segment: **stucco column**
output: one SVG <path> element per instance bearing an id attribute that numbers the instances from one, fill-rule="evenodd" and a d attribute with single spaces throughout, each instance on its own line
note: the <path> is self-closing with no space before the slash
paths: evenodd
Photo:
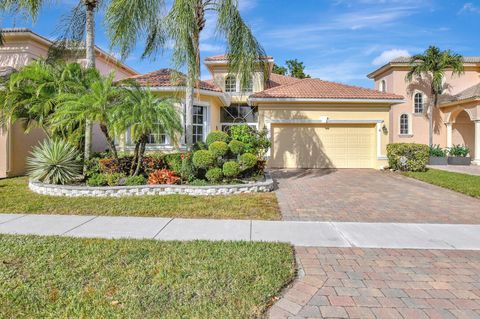
<path id="1" fill-rule="evenodd" d="M 447 148 L 449 148 L 453 146 L 452 137 L 452 129 L 453 123 L 446 123 L 447 135 Z"/>
<path id="2" fill-rule="evenodd" d="M 476 120 L 474 121 L 475 125 L 475 157 L 473 161 L 472 160 L 472 164 L 476 165 L 480 165 L 480 120 Z"/>

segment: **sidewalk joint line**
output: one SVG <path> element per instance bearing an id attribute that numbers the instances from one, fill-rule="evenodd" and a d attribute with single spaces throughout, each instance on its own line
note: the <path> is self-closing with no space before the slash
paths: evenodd
<path id="1" fill-rule="evenodd" d="M 100 216 L 94 216 L 94 217 L 74 227 L 68 230 L 61 234 L 62 235 L 64 235 L 71 231 L 76 229 L 82 226 L 95 219 Z"/>
<path id="2" fill-rule="evenodd" d="M 28 214 L 24 214 L 19 216 L 18 216 L 3 222 L 0 222 L 0 225 L 11 222 L 12 221 L 17 220 L 24 217 L 28 216 Z"/>
<path id="3" fill-rule="evenodd" d="M 356 247 L 355 244 L 354 244 L 345 236 L 341 230 L 337 228 L 336 224 L 333 222 L 329 222 L 331 225 L 340 236 L 341 238 L 345 240 L 350 247 Z"/>
<path id="4" fill-rule="evenodd" d="M 158 232 L 154 235 L 152 239 L 154 239 L 169 225 L 174 219 L 175 218 L 171 218 Z"/>

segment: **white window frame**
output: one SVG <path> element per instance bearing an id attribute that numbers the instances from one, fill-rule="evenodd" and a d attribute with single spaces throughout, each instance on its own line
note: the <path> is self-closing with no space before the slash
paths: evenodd
<path id="1" fill-rule="evenodd" d="M 223 130 L 223 125 L 228 126 L 241 125 L 246 124 L 246 125 L 255 127 L 255 128 L 257 131 L 259 126 L 258 121 L 256 122 L 241 122 L 237 123 L 231 122 L 220 122 L 220 130 L 224 131 Z M 226 107 L 230 107 L 228 106 L 221 106 L 220 109 L 220 119 L 221 117 L 222 108 Z M 252 110 L 249 112 L 253 112 L 253 108 Z M 258 111 L 258 105 L 257 108 L 257 113 Z"/>
<path id="2" fill-rule="evenodd" d="M 412 136 L 411 119 L 410 114 L 406 113 L 401 113 L 398 120 L 399 126 L 399 136 L 407 137 Z M 402 117 L 405 115 L 407 118 L 407 122 L 408 128 L 407 126 L 408 132 L 406 133 L 402 133 Z"/>
<path id="3" fill-rule="evenodd" d="M 232 75 L 227 75 L 225 78 L 225 92 L 228 93 L 238 93 L 239 91 L 239 85 L 236 76 Z M 231 91 L 232 87 L 231 82 L 228 86 L 229 82 L 233 79 L 234 83 L 234 91 Z"/>
<path id="4" fill-rule="evenodd" d="M 419 115 L 424 114 L 425 110 L 426 102 L 426 97 L 424 93 L 420 91 L 415 91 L 412 98 L 413 102 L 413 114 L 415 115 Z M 416 96 L 419 94 L 421 96 L 422 100 L 422 112 L 417 112 L 416 109 Z"/>
<path id="5" fill-rule="evenodd" d="M 384 93 L 387 92 L 387 88 L 386 81 L 387 80 L 384 79 L 380 80 L 379 85 L 379 91 L 384 92 Z"/>

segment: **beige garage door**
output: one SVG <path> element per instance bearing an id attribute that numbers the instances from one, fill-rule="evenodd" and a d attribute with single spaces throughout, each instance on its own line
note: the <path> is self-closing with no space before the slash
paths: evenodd
<path id="1" fill-rule="evenodd" d="M 272 135 L 273 139 L 270 166 L 276 168 L 369 168 L 373 167 L 373 161 L 375 154 L 375 127 L 363 125 L 293 125 L 278 125 L 272 126 L 273 130 Z"/>

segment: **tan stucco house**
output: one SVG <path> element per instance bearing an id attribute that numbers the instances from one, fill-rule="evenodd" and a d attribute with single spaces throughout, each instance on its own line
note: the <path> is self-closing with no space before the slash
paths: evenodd
<path id="1" fill-rule="evenodd" d="M 48 48 L 53 44 L 50 40 L 27 29 L 1 29 L 5 44 L 0 47 L 0 76 L 8 76 L 8 74 L 37 59 L 47 58 Z M 39 129 L 33 130 L 28 134 L 24 134 L 21 123 L 17 123 L 11 127 L 4 130 L 0 129 L 0 178 L 25 174 L 25 164 L 26 158 L 31 150 L 32 146 L 37 144 L 41 140 L 45 138 L 43 132 Z M 115 70 L 116 79 L 122 79 L 137 75 L 138 73 L 109 54 L 96 47 L 96 66 L 102 74 L 107 74 Z M 105 141 L 98 127 L 99 126 L 93 126 L 93 147 L 95 151 L 105 150 Z M 79 63 L 86 62 L 80 58 Z"/>
<path id="2" fill-rule="evenodd" d="M 472 164 L 480 165 L 480 57 L 464 57 L 465 72 L 459 76 L 452 76 L 452 72 L 447 72 L 444 79 L 444 94 L 440 97 L 439 108 L 433 110 L 434 130 L 433 142 L 443 147 L 450 147 L 457 144 L 462 144 L 469 147 Z M 428 144 L 428 108 L 434 105 L 430 87 L 422 80 L 417 79 L 409 83 L 404 79 L 409 70 L 410 59 L 406 57 L 401 57 L 391 61 L 368 75 L 375 83 L 375 89 L 387 93 L 396 94 L 405 96 L 405 101 L 392 107 L 390 114 L 390 142 L 411 142 Z"/>
<path id="3" fill-rule="evenodd" d="M 225 56 L 208 57 L 204 62 L 210 72 L 212 79 L 200 82 L 196 94 L 194 110 L 194 141 L 205 140 L 207 133 L 213 130 L 227 130 L 230 126 L 245 123 L 258 129 L 267 128 L 272 142 L 272 147 L 268 155 L 268 166 L 275 168 L 378 168 L 387 165 L 386 154 L 386 146 L 390 140 L 390 110 L 392 106 L 404 102 L 403 96 L 374 90 L 315 79 L 299 79 L 270 73 L 269 81 L 265 83 L 263 74 L 260 70 L 253 75 L 249 87 L 241 91 L 238 79 L 228 71 L 228 62 Z M 172 70 L 163 69 L 154 72 L 134 77 L 141 85 L 148 86 L 159 94 L 184 96 L 184 76 L 174 75 Z M 168 151 L 174 149 L 169 137 L 159 132 L 150 136 L 148 150 L 163 150 Z M 119 140 L 120 150 L 130 150 L 133 146 L 128 133 Z M 271 69 L 273 64 L 273 57 L 265 57 Z"/>

